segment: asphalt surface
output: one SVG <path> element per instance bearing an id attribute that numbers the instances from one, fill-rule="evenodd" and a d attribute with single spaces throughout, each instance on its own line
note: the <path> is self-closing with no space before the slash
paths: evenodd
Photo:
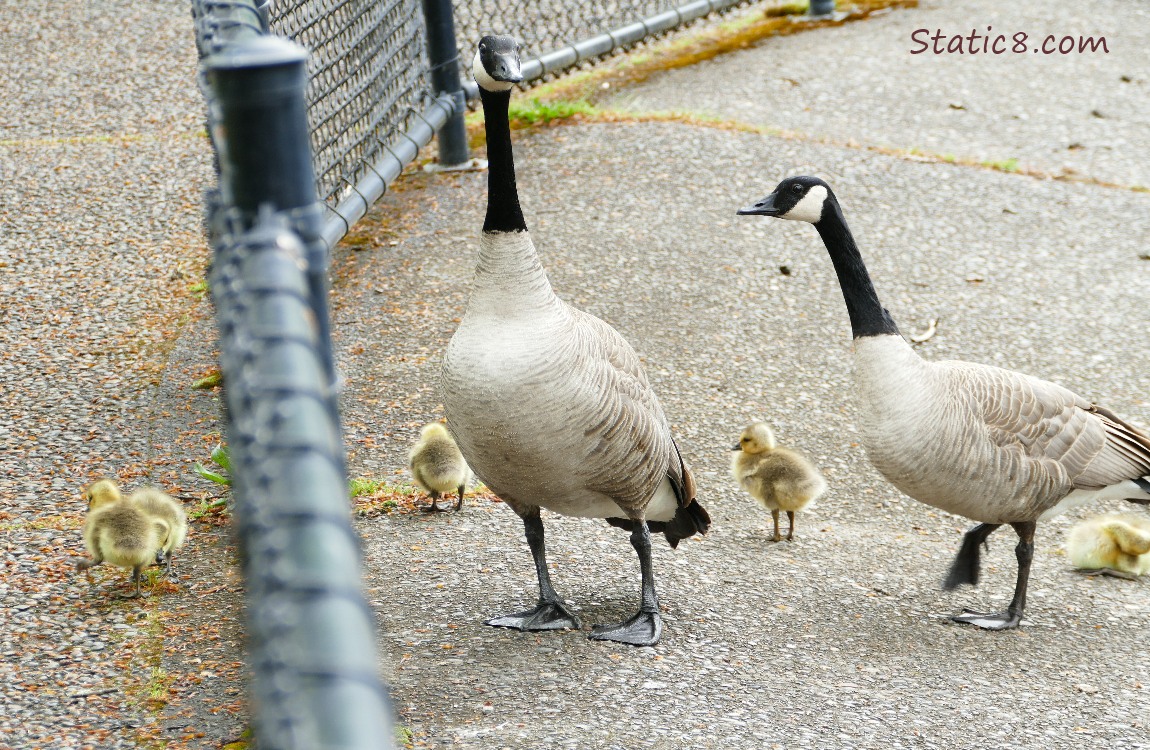
<path id="1" fill-rule="evenodd" d="M 615 325 L 642 355 L 715 523 L 709 535 L 653 553 L 666 627 L 662 644 L 645 650 L 588 642 L 583 633 L 521 634 L 479 624 L 535 600 L 535 578 L 518 518 L 495 502 L 471 496 L 460 515 L 398 513 L 362 520 L 368 595 L 379 616 L 384 673 L 415 747 L 511 748 L 1150 747 L 1150 665 L 1142 654 L 1150 632 L 1150 584 L 1075 575 L 1058 548 L 1074 519 L 1114 507 L 1087 508 L 1039 527 L 1027 622 L 1018 632 L 986 633 L 946 621 L 960 607 L 999 608 L 1011 595 L 1015 566 L 1010 531 L 992 536 L 981 587 L 944 594 L 939 585 L 968 522 L 903 498 L 868 466 L 853 427 L 849 324 L 828 258 L 811 227 L 733 214 L 789 174 L 816 172 L 834 185 L 884 301 L 906 333 L 940 322 L 921 354 L 1005 365 L 1057 381 L 1150 427 L 1150 260 L 1150 195 L 1132 189 L 1149 183 L 1150 8 L 1111 0 L 1007 4 L 967 0 L 892 12 L 867 21 L 764 41 L 754 48 L 650 79 L 607 102 L 634 113 L 631 122 L 574 124 L 514 133 L 523 211 L 558 294 Z M 73 3 L 63 11 L 0 1 L 0 294 L 3 300 L 0 418 L 4 635 L 0 637 L 0 748 L 217 747 L 240 731 L 236 584 L 218 528 L 194 523 L 183 579 L 142 606 L 108 601 L 123 577 L 98 573 L 96 589 L 71 573 L 67 557 L 79 553 L 80 487 L 95 474 L 119 474 L 128 486 L 145 478 L 191 497 L 203 490 L 191 470 L 216 440 L 216 397 L 189 385 L 213 360 L 206 305 L 187 290 L 203 273 L 198 194 L 211 177 L 187 13 L 123 2 Z M 404 458 L 422 423 L 442 416 L 436 389 L 440 354 L 465 306 L 485 203 L 485 174 L 406 176 L 335 254 L 333 298 L 352 474 L 408 482 Z M 601 522 L 546 516 L 554 583 L 589 623 L 617 621 L 634 611 L 639 569 L 625 534 Z M 794 543 L 769 543 L 770 518 L 729 479 L 727 450 L 744 424 L 766 418 L 782 444 L 804 451 L 827 475 L 830 491 L 799 519 Z M 971 25 L 1039 35 L 1107 35 L 1110 53 L 1060 56 L 909 55 L 916 28 L 968 34 Z M 944 158 L 1017 164 L 1058 180 L 944 163 Z M 643 112 L 672 110 L 716 116 L 709 125 L 648 121 Z M 146 700 L 157 683 L 168 687 L 166 707 Z M 747 132 L 742 124 L 788 131 L 783 136 Z"/>
<path id="2" fill-rule="evenodd" d="M 212 363 L 213 337 L 203 326 L 211 307 L 190 290 L 203 276 L 207 253 L 202 236 L 200 195 L 211 177 L 210 149 L 203 133 L 203 103 L 195 84 L 196 54 L 187 7 L 114 0 L 33 5 L 1 0 L 0 10 L 0 439 L 0 748 L 214 747 L 243 730 L 244 712 L 233 704 L 243 692 L 238 677 L 238 581 L 230 577 L 223 529 L 195 520 L 185 553 L 177 555 L 178 585 L 157 584 L 146 602 L 113 601 L 127 580 L 122 570 L 95 568 L 92 586 L 72 566 L 82 553 L 83 486 L 99 475 L 117 477 L 126 488 L 152 482 L 182 496 L 193 515 L 205 484 L 190 471 L 219 440 L 215 395 L 189 387 Z"/>
<path id="3" fill-rule="evenodd" d="M 394 515 L 363 521 L 369 586 L 400 718 L 420 747 L 513 748 L 1150 747 L 1150 666 L 1141 655 L 1150 627 L 1148 584 L 1076 575 L 1059 548 L 1072 521 L 1110 507 L 1087 508 L 1040 526 L 1026 625 L 1016 632 L 990 633 L 950 623 L 945 617 L 964 608 L 1001 609 L 1014 589 L 1014 537 L 1009 530 L 991 537 L 982 586 L 946 593 L 939 586 L 969 522 L 902 497 L 869 466 L 855 435 L 848 319 L 828 257 L 810 226 L 734 215 L 789 174 L 817 172 L 835 187 L 885 303 L 907 334 L 939 326 L 919 351 L 930 359 L 960 358 L 1012 367 L 1063 383 L 1145 426 L 1150 425 L 1149 262 L 1150 195 L 1130 189 L 1146 183 L 1147 8 L 1111 3 L 933 3 L 840 27 L 765 41 L 751 49 L 657 76 L 605 102 L 634 113 L 635 122 L 576 124 L 515 133 L 520 194 L 528 224 L 558 294 L 615 325 L 641 353 L 715 522 L 708 536 L 655 552 L 655 574 L 667 620 L 662 644 L 638 650 L 586 641 L 585 633 L 523 634 L 481 626 L 482 619 L 527 607 L 536 599 L 535 578 L 518 518 L 487 499 L 471 499 L 460 515 Z M 411 177 L 377 209 L 341 262 L 334 296 L 347 390 L 346 415 L 355 471 L 402 479 L 404 454 L 422 422 L 442 416 L 435 388 L 439 356 L 465 305 L 485 203 L 485 175 Z M 638 604 L 638 567 L 625 535 L 601 522 L 545 516 L 555 585 L 589 623 L 623 620 Z M 807 453 L 825 472 L 831 488 L 814 508 L 800 514 L 794 543 L 769 543 L 771 519 L 729 478 L 729 448 L 744 425 L 758 418 L 774 424 L 781 443 Z M 909 55 L 911 33 L 920 27 L 968 34 L 972 25 L 1058 34 L 1107 34 L 1110 56 L 977 58 Z M 1060 181 L 944 162 L 945 155 L 971 161 L 1018 159 L 1018 167 L 1079 180 Z M 670 111 L 718 117 L 710 126 L 644 121 L 644 113 Z M 785 137 L 738 132 L 740 124 L 787 130 Z"/>

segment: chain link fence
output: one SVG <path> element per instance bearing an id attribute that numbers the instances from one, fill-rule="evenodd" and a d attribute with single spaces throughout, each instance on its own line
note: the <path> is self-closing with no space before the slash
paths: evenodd
<path id="1" fill-rule="evenodd" d="M 574 0 L 471 0 L 452 8 L 449 0 L 191 0 L 208 126 L 217 161 L 219 185 L 207 193 L 205 221 L 213 251 L 209 282 L 218 325 L 227 435 L 234 478 L 235 524 L 245 579 L 253 731 L 257 747 L 276 750 L 351 750 L 393 747 L 392 709 L 386 686 L 379 678 L 374 615 L 362 597 L 359 541 L 352 526 L 326 296 L 330 250 L 433 137 L 463 139 L 463 118 L 469 63 L 474 46 L 485 33 L 512 33 L 524 43 L 524 73 L 529 80 L 547 76 L 742 1 L 699 0 L 677 7 L 665 0 L 578 3 Z"/>
<path id="2" fill-rule="evenodd" d="M 446 0 L 284 0 L 269 5 L 269 27 L 274 33 L 294 40 L 309 50 L 309 110 L 318 194 L 330 211 L 324 237 L 330 246 L 340 239 L 439 131 L 442 151 L 448 138 L 454 142 L 453 152 L 466 151 L 459 90 L 472 100 L 479 95 L 468 71 L 477 41 L 487 33 L 511 34 L 523 43 L 523 71 L 529 83 L 665 32 L 713 12 L 729 9 L 747 0 L 629 0 L 465 0 L 453 4 Z M 453 25 L 454 55 L 432 60 L 426 42 L 428 31 L 425 16 Z M 460 86 L 437 90 L 432 84 L 433 72 L 446 65 L 461 73 Z"/>

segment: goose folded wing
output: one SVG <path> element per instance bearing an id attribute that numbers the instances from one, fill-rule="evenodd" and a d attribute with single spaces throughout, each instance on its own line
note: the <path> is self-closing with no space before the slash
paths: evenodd
<path id="1" fill-rule="evenodd" d="M 680 457 L 663 410 L 644 372 L 639 357 L 622 336 L 606 323 L 586 313 L 581 313 L 580 342 L 586 355 L 582 378 L 595 407 L 587 412 L 593 416 L 583 418 L 587 450 L 582 465 L 588 487 L 610 497 L 626 509 L 638 509 L 651 498 L 664 477 L 669 477 L 684 507 L 694 496 L 694 482 Z"/>
<path id="2" fill-rule="evenodd" d="M 1019 373 L 990 367 L 981 369 L 977 394 L 985 424 L 992 441 L 1001 449 L 1022 451 L 1025 468 L 1037 476 L 1045 475 L 1051 483 L 1069 482 L 1067 489 L 1097 489 L 1146 475 L 1150 470 L 1150 438 L 1101 407 L 1094 405 L 1062 386 Z"/>

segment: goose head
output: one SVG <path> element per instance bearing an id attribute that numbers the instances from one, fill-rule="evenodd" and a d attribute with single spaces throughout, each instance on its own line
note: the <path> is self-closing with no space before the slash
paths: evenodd
<path id="1" fill-rule="evenodd" d="M 445 425 L 440 422 L 433 422 L 425 425 L 421 430 L 420 437 L 420 442 L 426 442 L 432 439 L 451 439 L 450 435 Z"/>
<path id="2" fill-rule="evenodd" d="M 739 442 L 732 447 L 732 451 L 741 451 L 752 454 L 764 453 L 774 449 L 775 445 L 775 440 L 772 432 L 767 424 L 760 422 L 746 427 L 741 433 Z"/>
<path id="3" fill-rule="evenodd" d="M 88 504 L 88 509 L 91 510 L 98 507 L 119 501 L 122 497 L 119 489 L 116 483 L 109 479 L 100 479 L 89 486 L 85 491 L 85 498 Z"/>
<path id="4" fill-rule="evenodd" d="M 523 81 L 518 43 L 513 37 L 504 35 L 489 35 L 482 38 L 473 61 L 472 70 L 476 82 L 482 89 L 492 92 L 503 92 L 510 91 L 514 84 Z"/>
<path id="5" fill-rule="evenodd" d="M 799 176 L 784 179 L 771 194 L 751 205 L 738 210 L 737 215 L 763 215 L 784 219 L 804 221 L 813 224 L 818 224 L 822 219 L 826 205 L 835 199 L 828 184 L 819 178 L 808 176 Z"/>

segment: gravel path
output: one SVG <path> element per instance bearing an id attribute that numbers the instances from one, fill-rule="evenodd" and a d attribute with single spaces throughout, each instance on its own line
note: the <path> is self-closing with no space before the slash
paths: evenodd
<path id="1" fill-rule="evenodd" d="M 969 521 L 905 499 L 873 471 L 858 445 L 849 382 L 849 325 L 829 260 L 811 227 L 733 215 L 798 169 L 824 174 L 836 188 L 883 298 L 906 333 L 940 319 L 938 333 L 919 349 L 929 359 L 957 357 L 1009 366 L 1060 382 L 1150 426 L 1150 308 L 1150 262 L 1141 259 L 1150 227 L 1150 196 L 1138 192 L 883 154 L 867 146 L 915 147 L 980 159 L 1016 157 L 1047 172 L 1060 170 L 1067 124 L 1036 112 L 1021 131 L 1010 116 L 1043 97 L 1057 112 L 1112 111 L 1130 145 L 1144 137 L 1145 100 L 1113 98 L 1150 74 L 1130 48 L 1142 44 L 1143 26 L 1111 39 L 1128 54 L 1108 61 L 1062 60 L 1048 79 L 1020 60 L 930 60 L 905 53 L 907 30 L 931 25 L 1015 24 L 996 3 L 964 2 L 896 12 L 867 22 L 764 42 L 756 48 L 652 79 L 618 97 L 641 110 L 689 110 L 798 132 L 786 138 L 674 123 L 580 124 L 516 134 L 521 193 L 528 224 L 559 295 L 615 324 L 642 354 L 716 523 L 711 533 L 672 550 L 657 545 L 654 565 L 668 624 L 662 644 L 639 650 L 589 643 L 583 633 L 522 634 L 483 627 L 481 619 L 530 604 L 537 594 L 529 556 L 516 516 L 486 499 L 472 498 L 459 516 L 399 513 L 363 521 L 371 598 L 379 614 L 388 680 L 416 747 L 741 748 L 1150 747 L 1150 668 L 1138 649 L 1150 633 L 1148 584 L 1079 576 L 1059 550 L 1065 531 L 1091 507 L 1040 526 L 1027 622 L 1018 632 L 988 633 L 952 624 L 944 617 L 963 607 L 1002 607 L 1014 587 L 1012 534 L 993 537 L 981 587 L 944 594 L 939 586 Z M 435 388 L 439 356 L 465 304 L 485 201 L 485 175 L 406 178 L 350 240 L 338 263 L 335 295 L 353 470 L 404 481 L 404 454 L 422 422 L 442 416 Z M 800 519 L 794 544 L 768 543 L 770 517 L 735 489 L 728 475 L 729 447 L 743 425 L 760 417 L 772 421 L 782 442 L 806 452 L 825 471 L 832 489 Z M 600 522 L 546 516 L 556 585 L 590 623 L 618 620 L 632 612 L 638 595 L 638 569 L 625 535 Z M 1097 180 L 1144 185 L 1150 161 L 1134 146 L 1113 155 L 1099 147 L 1079 169 Z M 1115 24 L 1113 3 L 1058 3 L 1047 24 L 1059 32 L 1093 31 L 1075 18 Z M 755 98 L 783 74 L 802 81 L 790 97 Z M 881 116 L 870 99 L 883 87 L 892 99 Z M 937 120 L 951 112 L 967 124 L 943 129 Z M 857 67 L 838 92 L 829 79 Z M 1035 17 L 1038 5 L 1024 3 L 1017 18 Z M 941 93 L 963 81 L 967 94 Z M 957 95 L 968 109 L 946 111 Z"/>
<path id="2" fill-rule="evenodd" d="M 625 109 L 690 111 L 797 132 L 809 137 L 919 151 L 963 159 L 1003 163 L 1016 159 L 1018 167 L 1077 179 L 1090 178 L 1132 186 L 1150 187 L 1150 109 L 1150 5 L 1115 0 L 995 3 L 984 0 L 928 1 L 913 11 L 893 12 L 869 21 L 775 39 L 752 48 L 672 72 L 612 97 L 608 104 Z M 934 54 L 936 32 L 947 36 L 941 44 L 951 46 L 955 35 L 986 34 L 987 26 L 1006 37 L 999 49 L 1014 49 L 1014 34 L 1024 33 L 1025 53 Z M 1108 52 L 1043 55 L 1042 45 L 1050 34 L 1060 42 L 1064 36 L 1106 38 Z"/>
<path id="3" fill-rule="evenodd" d="M 653 79 L 611 103 L 646 110 L 682 109 L 795 132 L 785 139 L 717 127 L 648 122 L 546 128 L 516 135 L 524 213 L 561 296 L 615 324 L 643 355 L 716 523 L 709 536 L 653 553 L 668 628 L 659 647 L 634 650 L 587 642 L 581 633 L 526 635 L 483 628 L 480 619 L 533 601 L 534 577 L 518 519 L 495 502 L 472 496 L 461 515 L 396 513 L 363 520 L 369 596 L 379 615 L 385 671 L 416 747 L 516 748 L 947 747 L 1148 747 L 1150 670 L 1139 649 L 1150 634 L 1149 584 L 1076 576 L 1058 550 L 1065 529 L 1088 509 L 1040 527 L 1028 622 L 1017 632 L 990 634 L 952 625 L 942 616 L 963 606 L 1001 605 L 1011 591 L 1015 566 L 1008 532 L 992 538 L 983 587 L 944 595 L 937 586 L 968 523 L 903 498 L 872 471 L 858 447 L 848 384 L 849 327 L 830 264 L 810 227 L 733 216 L 735 208 L 768 192 L 782 175 L 803 167 L 827 176 L 837 189 L 886 304 L 906 331 L 942 319 L 923 356 L 1000 363 L 1059 381 L 1150 426 L 1146 240 L 1150 197 L 1137 192 L 883 155 L 865 147 L 911 148 L 1132 186 L 1148 184 L 1146 8 L 1116 0 L 1007 4 L 962 0 L 786 38 Z M 158 483 L 191 499 L 206 493 L 189 468 L 218 441 L 217 395 L 189 387 L 213 362 L 208 306 L 188 290 L 204 273 L 199 194 L 211 177 L 188 13 L 118 0 L 37 6 L 0 0 L 0 286 L 6 323 L 0 330 L 1 531 L 0 748 L 219 747 L 242 731 L 238 588 L 223 530 L 206 517 L 194 524 L 178 587 L 158 586 L 145 604 L 112 602 L 124 574 L 98 570 L 94 589 L 70 570 L 80 551 L 81 487 L 97 474 Z M 345 427 L 354 474 L 407 482 L 403 458 L 421 423 L 441 415 L 435 386 L 440 353 L 465 305 L 485 199 L 484 174 L 405 178 L 336 253 L 334 298 L 340 362 L 347 379 Z M 800 519 L 794 544 L 766 542 L 770 518 L 731 485 L 726 449 L 746 422 L 766 417 L 784 444 L 803 450 L 825 470 L 832 490 Z M 619 619 L 635 607 L 638 566 L 623 534 L 598 522 L 547 517 L 556 584 L 591 623 Z M 923 27 L 965 30 L 971 25 L 1108 35 L 1112 53 L 1035 61 L 909 56 L 909 32 Z"/>
<path id="4" fill-rule="evenodd" d="M 32 4 L 4 1 L 0 3 L 0 305 L 5 314 L 0 333 L 0 529 L 3 533 L 0 603 L 4 627 L 0 640 L 0 748 L 199 747 L 205 735 L 234 736 L 243 722 L 238 698 L 236 581 L 227 577 L 228 565 L 204 563 L 227 555 L 219 530 L 202 520 L 193 524 L 189 553 L 182 556 L 180 587 L 158 584 L 146 602 L 116 602 L 110 597 L 127 582 L 123 570 L 94 570 L 95 588 L 72 570 L 72 561 L 81 553 L 82 487 L 98 475 L 116 476 L 129 488 L 147 480 L 191 499 L 203 494 L 190 464 L 206 458 L 218 410 L 212 394 L 189 389 L 193 378 L 212 364 L 211 338 L 194 338 L 210 308 L 189 290 L 202 277 L 207 255 L 200 231 L 200 196 L 211 172 L 199 93 L 194 87 L 195 53 L 189 14 L 164 5 L 115 1 Z M 187 718 L 160 719 L 192 709 L 222 712 L 206 732 Z M 193 334 L 176 346 L 180 332 Z"/>

